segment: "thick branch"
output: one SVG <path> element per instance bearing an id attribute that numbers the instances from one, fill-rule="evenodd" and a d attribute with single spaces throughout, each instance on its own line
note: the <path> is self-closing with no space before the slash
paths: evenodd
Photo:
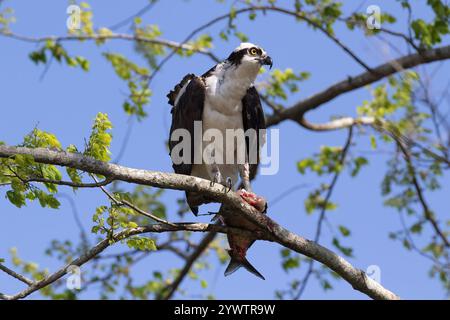
<path id="1" fill-rule="evenodd" d="M 362 87 L 375 82 L 381 79 L 396 73 L 400 70 L 414 67 L 423 64 L 448 59 L 450 58 L 450 45 L 441 47 L 429 49 L 422 52 L 404 56 L 400 58 L 393 60 L 372 69 L 372 72 L 365 72 L 354 77 L 349 77 L 306 99 L 298 102 L 291 107 L 284 109 L 279 112 L 274 114 L 267 119 L 267 126 L 275 125 L 284 120 L 288 119 L 300 122 L 306 112 L 316 108 L 342 94 Z"/>
<path id="2" fill-rule="evenodd" d="M 201 192 L 216 201 L 227 205 L 232 209 L 238 211 L 261 229 L 260 238 L 277 242 L 284 246 L 318 261 L 324 264 L 337 273 L 356 289 L 375 299 L 398 299 L 398 296 L 386 289 L 370 278 L 362 271 L 353 267 L 350 263 L 330 250 L 287 230 L 245 202 L 234 192 L 228 192 L 226 187 L 217 185 L 210 187 L 210 181 L 196 177 L 183 175 L 130 168 L 103 162 L 78 154 L 39 148 L 33 149 L 21 147 L 13 147 L 2 145 L 0 149 L 0 158 L 8 158 L 18 154 L 25 154 L 33 156 L 35 162 L 66 166 L 92 173 L 104 175 L 105 177 L 117 180 L 168 189 L 172 189 Z M 214 225 L 208 225 L 207 232 L 220 227 Z M 163 226 L 164 231 L 171 230 L 172 226 Z"/>
<path id="3" fill-rule="evenodd" d="M 332 120 L 326 123 L 312 123 L 307 120 L 304 117 L 299 120 L 301 126 L 310 130 L 315 131 L 329 131 L 352 127 L 355 125 L 372 125 L 376 122 L 374 117 L 359 117 L 361 118 L 344 117 L 337 119 Z"/>
<path id="4" fill-rule="evenodd" d="M 335 119 L 325 123 L 312 123 L 303 117 L 299 120 L 299 124 L 306 129 L 314 131 L 329 131 L 352 127 L 356 125 L 366 125 L 371 126 L 377 130 L 385 133 L 392 137 L 397 143 L 405 143 L 405 144 L 417 147 L 429 156 L 450 166 L 450 161 L 446 158 L 438 154 L 432 150 L 423 146 L 414 140 L 402 134 L 388 121 L 384 119 L 369 116 L 359 117 L 360 118 L 344 117 Z"/>

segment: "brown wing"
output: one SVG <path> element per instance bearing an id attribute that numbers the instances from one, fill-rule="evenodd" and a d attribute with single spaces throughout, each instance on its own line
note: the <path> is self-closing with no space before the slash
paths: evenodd
<path id="1" fill-rule="evenodd" d="M 260 129 L 266 129 L 265 118 L 259 95 L 255 87 L 253 86 L 248 89 L 246 94 L 242 100 L 243 110 L 243 121 L 244 131 L 250 128 L 255 129 L 258 134 Z M 259 133 L 258 135 L 257 133 L 256 140 L 249 139 L 247 136 L 246 140 L 247 150 L 247 155 L 250 150 L 250 146 L 256 143 L 257 145 L 257 164 L 250 164 L 250 179 L 254 178 L 256 174 L 258 165 L 260 160 L 259 157 L 260 150 L 264 142 L 265 141 L 260 141 Z"/>
<path id="2" fill-rule="evenodd" d="M 180 174 L 191 175 L 192 165 L 194 161 L 194 121 L 201 121 L 205 97 L 205 85 L 203 79 L 190 74 L 183 78 L 183 79 L 167 96 L 169 99 L 169 104 L 174 105 L 171 111 L 172 115 L 172 121 L 169 140 L 169 149 L 171 155 L 172 153 L 173 147 L 181 141 L 171 141 L 170 137 L 175 130 L 182 128 L 189 131 L 191 139 L 191 159 L 190 163 L 173 164 L 174 171 Z M 175 105 L 177 98 L 178 98 L 177 104 Z"/>

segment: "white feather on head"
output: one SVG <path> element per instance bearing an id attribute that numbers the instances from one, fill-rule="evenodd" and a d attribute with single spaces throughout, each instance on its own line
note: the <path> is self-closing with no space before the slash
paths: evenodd
<path id="1" fill-rule="evenodd" d="M 255 44 L 248 42 L 241 42 L 239 46 L 235 48 L 233 52 L 237 52 L 243 49 L 248 49 L 254 47 L 261 49 L 263 55 L 267 54 L 265 50 L 259 46 Z"/>
<path id="2" fill-rule="evenodd" d="M 259 48 L 260 47 L 252 43 L 248 42 L 243 42 L 237 47 L 236 47 L 234 51 L 236 52 L 242 50 L 242 49 L 246 49 L 250 48 L 255 47 Z"/>

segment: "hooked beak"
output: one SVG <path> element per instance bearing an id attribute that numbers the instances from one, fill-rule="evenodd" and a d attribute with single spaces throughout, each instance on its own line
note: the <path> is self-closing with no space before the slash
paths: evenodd
<path id="1" fill-rule="evenodd" d="M 263 57 L 260 61 L 261 64 L 264 65 L 268 65 L 270 69 L 272 68 L 273 64 L 272 58 L 269 56 L 265 56 L 267 57 Z"/>

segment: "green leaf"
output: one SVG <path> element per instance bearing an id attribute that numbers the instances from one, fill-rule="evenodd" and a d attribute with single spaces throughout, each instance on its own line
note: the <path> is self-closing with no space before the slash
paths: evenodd
<path id="1" fill-rule="evenodd" d="M 126 81 L 129 91 L 129 95 L 127 99 L 123 104 L 123 108 L 128 115 L 136 115 L 139 121 L 147 115 L 144 109 L 144 105 L 148 103 L 151 95 L 151 91 L 148 87 L 148 81 L 149 69 L 141 67 L 125 58 L 123 55 L 110 53 L 105 53 L 104 55 L 108 61 L 110 61 L 117 75 L 122 79 Z M 210 36 L 204 35 L 200 37 L 200 45 L 207 46 L 211 46 L 211 40 Z M 145 33 L 146 38 L 150 36 Z"/>
<path id="2" fill-rule="evenodd" d="M 126 244 L 127 242 L 128 247 L 144 251 L 153 251 L 157 250 L 157 248 L 154 240 L 150 238 L 144 237 L 140 237 L 136 236 L 131 238 L 127 239 Z"/>
<path id="3" fill-rule="evenodd" d="M 233 5 L 230 10 L 229 16 L 231 20 L 235 19 L 236 17 L 236 9 Z"/>
<path id="4" fill-rule="evenodd" d="M 290 257 L 287 259 L 283 261 L 282 266 L 285 271 L 289 271 L 291 269 L 298 268 L 300 265 L 300 260 L 298 256 L 294 257 Z"/>
<path id="5" fill-rule="evenodd" d="M 339 228 L 339 230 L 344 237 L 345 237 L 349 236 L 351 232 L 350 231 L 349 229 L 342 225 L 340 225 Z"/>
<path id="6" fill-rule="evenodd" d="M 41 63 L 45 64 L 47 61 L 45 50 L 40 50 L 31 52 L 29 55 L 29 57 L 36 65 L 40 63 Z"/>
<path id="7" fill-rule="evenodd" d="M 282 249 L 281 252 L 281 256 L 283 257 L 287 257 L 289 256 L 291 252 L 290 249 L 284 248 L 286 249 Z"/>
<path id="8" fill-rule="evenodd" d="M 75 58 L 79 66 L 85 71 L 89 71 L 90 66 L 90 62 L 85 58 L 80 56 L 78 56 Z"/>
<path id="9" fill-rule="evenodd" d="M 334 237 L 332 242 L 335 247 L 346 256 L 351 257 L 353 257 L 353 249 L 349 247 L 342 246 L 337 238 Z"/>
<path id="10" fill-rule="evenodd" d="M 324 290 L 326 291 L 331 289 L 333 288 L 331 284 L 328 280 L 322 279 L 320 282 L 323 289 Z"/>
<path id="11" fill-rule="evenodd" d="M 9 201 L 17 207 L 20 208 L 26 204 L 25 201 L 25 196 L 22 192 L 12 191 L 14 190 L 10 190 L 6 192 L 6 195 Z"/>
<path id="12" fill-rule="evenodd" d="M 378 149 L 377 148 L 377 144 L 376 139 L 374 135 L 372 135 L 370 136 L 370 140 L 371 148 L 374 150 Z"/>
<path id="13" fill-rule="evenodd" d="M 421 233 L 422 229 L 422 224 L 423 223 L 419 222 L 417 223 L 416 223 L 410 227 L 410 231 L 413 233 Z"/>
<path id="14" fill-rule="evenodd" d="M 368 160 L 364 157 L 358 157 L 353 160 L 354 167 L 352 171 L 351 170 L 351 175 L 352 177 L 356 176 L 359 172 L 360 170 L 363 166 L 368 164 Z"/>
<path id="15" fill-rule="evenodd" d="M 443 245 L 438 244 L 433 242 L 434 243 L 431 243 L 422 250 L 425 252 L 431 252 L 435 258 L 438 258 L 442 256 L 444 252 L 444 248 Z"/>
<path id="16" fill-rule="evenodd" d="M 85 154 L 94 158 L 98 160 L 105 161 L 110 161 L 110 153 L 109 149 L 112 138 L 112 134 L 109 132 L 112 128 L 112 124 L 108 118 L 107 114 L 102 113 L 98 113 L 95 119 L 88 145 Z"/>
<path id="17" fill-rule="evenodd" d="M 36 148 L 40 147 L 45 148 L 50 148 L 60 150 L 62 149 L 61 144 L 55 135 L 51 133 L 39 130 L 40 129 L 35 128 L 31 133 L 24 137 L 23 146 L 31 148 Z"/>
<path id="18" fill-rule="evenodd" d="M 248 36 L 245 34 L 241 32 L 237 32 L 239 31 L 235 32 L 235 36 L 242 42 L 248 42 L 249 40 Z"/>

